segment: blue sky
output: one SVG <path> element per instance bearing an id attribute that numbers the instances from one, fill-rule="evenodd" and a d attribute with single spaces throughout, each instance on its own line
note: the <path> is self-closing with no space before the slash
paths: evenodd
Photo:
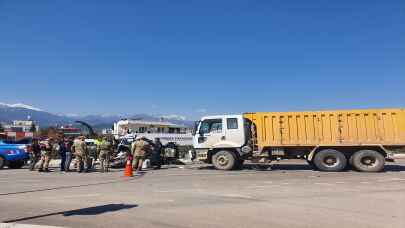
<path id="1" fill-rule="evenodd" d="M 80 1 L 24 1 L 0 0 L 0 75 L 1 83 L 0 102 L 11 103 L 26 103 L 54 113 L 99 114 L 128 114 L 132 113 L 177 114 L 193 118 L 208 114 L 274 111 L 385 107 L 405 107 L 405 0 L 309 1 L 296 0 L 286 1 L 281 0 L 177 1 L 173 0 L 115 1 L 108 0 Z"/>

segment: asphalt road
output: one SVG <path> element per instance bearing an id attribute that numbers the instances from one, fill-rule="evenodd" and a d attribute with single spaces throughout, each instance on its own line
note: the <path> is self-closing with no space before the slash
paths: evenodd
<path id="1" fill-rule="evenodd" d="M 69 227 L 194 227 L 242 227 L 255 228 L 260 227 L 339 228 L 343 227 L 370 228 L 405 228 L 405 160 L 387 166 L 387 172 L 370 174 L 354 172 L 334 173 L 324 173 L 310 170 L 303 162 L 289 161 L 274 165 L 272 171 L 266 170 L 262 171 L 250 166 L 241 171 L 224 172 L 214 170 L 209 166 L 197 166 L 173 167 L 157 171 L 149 171 L 141 177 L 124 178 L 121 171 L 105 174 L 100 173 L 80 174 L 75 173 L 61 174 L 57 172 L 45 174 L 24 170 L 0 170 L 0 222 L 12 222 L 26 224 L 47 225 Z"/>

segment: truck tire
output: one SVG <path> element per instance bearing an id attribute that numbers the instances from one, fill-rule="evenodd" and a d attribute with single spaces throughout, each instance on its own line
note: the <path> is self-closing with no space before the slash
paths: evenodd
<path id="1" fill-rule="evenodd" d="M 352 164 L 355 169 L 362 172 L 382 172 L 385 166 L 385 160 L 384 156 L 380 153 L 376 151 L 372 150 L 363 150 L 356 152 L 352 157 Z"/>
<path id="2" fill-rule="evenodd" d="M 236 161 L 236 156 L 230 151 L 223 150 L 218 152 L 213 156 L 212 157 L 212 162 L 216 169 L 221 170 L 233 170 L 237 162 Z"/>
<path id="3" fill-rule="evenodd" d="M 344 170 L 347 166 L 348 161 L 347 160 L 346 156 L 341 152 L 333 149 L 326 149 L 317 153 L 313 161 L 316 167 L 317 168 L 321 171 L 332 172 L 339 172 Z"/>
<path id="4" fill-rule="evenodd" d="M 0 156 L 0 169 L 3 169 L 5 165 L 5 159 L 4 158 Z"/>

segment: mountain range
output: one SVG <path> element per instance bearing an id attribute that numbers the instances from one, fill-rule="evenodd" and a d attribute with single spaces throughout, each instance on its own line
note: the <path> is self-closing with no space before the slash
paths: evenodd
<path id="1" fill-rule="evenodd" d="M 161 116 L 157 116 L 146 114 L 136 114 L 128 116 L 110 115 L 112 116 L 102 115 L 88 115 L 86 116 L 54 114 L 32 106 L 24 104 L 12 104 L 0 103 L 0 123 L 10 123 L 14 120 L 25 120 L 30 119 L 36 122 L 42 128 L 51 126 L 72 124 L 76 121 L 80 120 L 92 125 L 95 129 L 110 128 L 112 127 L 113 123 L 121 119 L 127 118 L 128 119 L 140 119 L 148 121 L 158 121 L 164 118 L 164 120 L 172 123 L 181 125 L 192 126 L 193 121 L 188 121 L 184 117 L 175 115 Z"/>

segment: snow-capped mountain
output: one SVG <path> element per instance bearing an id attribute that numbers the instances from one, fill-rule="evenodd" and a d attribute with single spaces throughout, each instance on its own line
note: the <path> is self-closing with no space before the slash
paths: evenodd
<path id="1" fill-rule="evenodd" d="M 56 114 L 44 111 L 38 108 L 34 107 L 30 105 L 20 104 L 12 104 L 0 103 L 0 123 L 10 123 L 14 120 L 25 120 L 29 118 L 35 121 L 42 127 L 71 124 L 78 120 L 84 121 L 92 125 L 96 128 L 108 128 L 112 126 L 114 122 L 124 118 L 137 119 L 149 120 L 154 121 L 159 121 L 162 117 L 167 121 L 177 124 L 183 125 L 192 126 L 192 121 L 187 121 L 185 117 L 176 115 L 159 116 L 155 116 L 146 114 L 136 114 L 128 116 L 123 116 L 115 115 L 117 116 L 105 115 L 92 115 L 82 116 L 71 114 Z"/>
<path id="2" fill-rule="evenodd" d="M 181 121 L 186 121 L 187 119 L 185 116 L 172 114 L 173 115 L 167 115 L 161 116 L 161 118 L 168 119 L 176 120 Z"/>
<path id="3" fill-rule="evenodd" d="M 41 109 L 34 107 L 33 106 L 20 103 L 14 104 L 8 104 L 0 102 L 0 108 L 1 106 L 5 107 L 14 108 L 19 108 L 32 110 L 37 111 L 42 111 Z"/>

